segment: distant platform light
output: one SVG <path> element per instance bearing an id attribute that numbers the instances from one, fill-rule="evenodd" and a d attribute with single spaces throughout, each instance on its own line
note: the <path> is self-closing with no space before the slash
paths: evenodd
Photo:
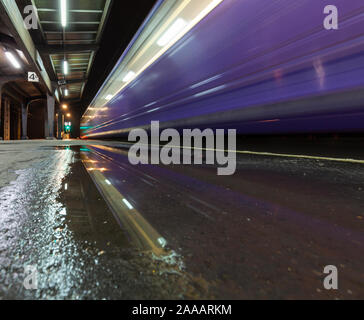
<path id="1" fill-rule="evenodd" d="M 158 41 L 157 44 L 162 47 L 166 45 L 174 39 L 172 38 L 174 38 L 179 35 L 180 32 L 186 27 L 187 23 L 186 21 L 181 18 L 178 18 L 164 34 Z"/>
<path id="2" fill-rule="evenodd" d="M 110 94 L 106 96 L 105 99 L 109 101 L 113 98 L 113 95 Z"/>
<path id="3" fill-rule="evenodd" d="M 71 117 L 71 114 L 70 113 L 66 113 L 68 114 L 65 116 L 70 117 Z"/>
<path id="4" fill-rule="evenodd" d="M 60 0 L 61 14 L 61 21 L 62 27 L 66 27 L 67 25 L 67 0 Z"/>
<path id="5" fill-rule="evenodd" d="M 69 94 L 68 88 L 67 90 L 66 88 L 64 92 L 65 96 L 68 96 Z"/>
<path id="6" fill-rule="evenodd" d="M 20 63 L 18 61 L 12 53 L 8 51 L 6 51 L 5 54 L 8 59 L 16 69 L 20 69 L 21 67 Z"/>
<path id="7" fill-rule="evenodd" d="M 128 82 L 134 79 L 136 75 L 137 74 L 133 71 L 129 71 L 125 77 L 123 78 L 123 82 Z"/>
<path id="8" fill-rule="evenodd" d="M 64 110 L 68 109 L 68 105 L 67 104 L 63 104 L 62 107 Z"/>

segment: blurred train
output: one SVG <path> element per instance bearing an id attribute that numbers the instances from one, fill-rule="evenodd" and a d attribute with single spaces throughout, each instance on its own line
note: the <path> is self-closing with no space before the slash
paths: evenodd
<path id="1" fill-rule="evenodd" d="M 167 0 L 158 1 L 83 116 L 81 122 L 82 138 L 114 138 L 126 136 L 133 128 L 149 128 L 152 120 L 159 120 L 162 128 L 235 128 L 242 134 L 304 133 L 309 132 L 364 132 L 364 0 L 355 0 Z M 325 15 L 324 8 L 328 5 L 334 5 L 338 10 L 338 29 L 327 30 L 324 26 Z"/>

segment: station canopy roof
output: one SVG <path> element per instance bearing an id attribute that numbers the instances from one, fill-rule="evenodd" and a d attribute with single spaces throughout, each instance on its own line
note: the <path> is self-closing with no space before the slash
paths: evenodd
<path id="1" fill-rule="evenodd" d="M 110 8 L 111 0 L 101 0 L 67 1 L 66 27 L 62 27 L 61 8 L 61 1 L 49 0 L 31 0 L 32 4 L 36 7 L 39 19 L 41 38 L 37 37 L 43 43 L 37 45 L 42 55 L 49 59 L 53 72 L 60 87 L 60 96 L 68 99 L 79 99 L 86 83 L 101 37 L 103 29 Z M 67 61 L 68 67 L 68 74 L 64 73 L 64 61 Z"/>

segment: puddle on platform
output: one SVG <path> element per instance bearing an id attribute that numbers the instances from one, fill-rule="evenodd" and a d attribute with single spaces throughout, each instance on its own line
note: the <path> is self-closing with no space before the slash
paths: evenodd
<path id="1" fill-rule="evenodd" d="M 82 163 L 80 157 L 83 147 L 39 147 L 33 152 L 44 151 L 44 157 L 27 168 L 19 171 L 18 178 L 0 191 L 0 220 L 2 224 L 0 228 L 0 299 L 138 299 L 142 300 L 161 299 L 210 299 L 207 283 L 202 279 L 192 277 L 181 268 L 180 258 L 172 255 L 165 257 L 155 257 L 151 252 L 138 249 L 130 240 L 102 197 Z M 38 290 L 25 290 L 23 283 L 24 266 L 35 266 L 38 274 Z"/>
<path id="2" fill-rule="evenodd" d="M 125 235 L 120 231 L 120 227 L 116 221 L 113 215 L 94 184 L 79 158 L 78 150 L 75 155 L 75 162 L 71 165 L 70 174 L 66 176 L 62 184 L 62 189 L 58 200 L 63 203 L 65 207 L 61 214 L 65 216 L 67 224 L 78 240 L 96 244 L 100 250 L 120 248 L 131 248 L 131 244 Z"/>
<path id="3" fill-rule="evenodd" d="M 252 299 L 302 299 L 313 298 L 324 299 L 361 297 L 363 290 L 363 260 L 360 254 L 363 248 L 362 217 L 362 197 L 357 189 L 362 187 L 362 176 L 357 167 L 327 164 L 325 169 L 311 161 L 243 157 L 239 159 L 241 167 L 233 177 L 217 177 L 215 168 L 196 166 L 134 166 L 129 163 L 127 149 L 105 146 L 71 147 L 38 147 L 33 152 L 44 151 L 41 157 L 19 172 L 18 178 L 0 191 L 0 298 L 31 299 L 210 299 Z M 329 264 L 340 266 L 340 282 L 343 290 L 326 292 L 322 288 L 322 269 Z M 23 290 L 21 280 L 24 264 L 37 266 L 40 274 L 40 290 L 32 292 Z M 138 223 L 139 230 L 149 237 L 139 238 L 141 243 L 159 242 L 168 255 L 154 255 L 152 251 L 138 246 L 138 237 L 131 235 L 133 228 L 124 224 L 133 221 Z M 121 216 L 110 210 L 104 195 L 105 188 L 109 199 L 121 205 Z M 20 284 L 13 284 L 16 274 Z M 202 275 L 197 279 L 190 274 Z M 98 178 L 98 188 L 94 183 Z"/>
<path id="4" fill-rule="evenodd" d="M 64 207 L 59 213 L 63 222 L 54 232 L 61 233 L 66 229 L 71 232 L 75 240 L 82 244 L 82 248 L 89 256 L 94 256 L 103 271 L 107 271 L 114 280 L 110 289 L 109 279 L 104 282 L 103 274 L 99 274 L 98 285 L 112 290 L 111 298 L 118 298 L 167 299 L 179 299 L 183 298 L 192 299 L 202 299 L 213 298 L 208 291 L 209 284 L 201 277 L 194 277 L 185 272 L 182 258 L 172 250 L 167 250 L 165 255 L 157 256 L 151 251 L 136 247 L 129 234 L 125 231 L 125 227 L 112 212 L 93 181 L 82 162 L 81 153 L 91 151 L 86 147 L 57 147 L 56 150 L 70 150 L 74 152 L 74 160 L 70 167 L 69 174 L 63 179 L 61 191 L 57 200 L 62 203 Z M 132 292 L 127 293 L 123 292 L 124 283 L 117 277 L 126 278 L 135 284 L 137 295 Z M 114 289 L 120 289 L 120 293 Z"/>

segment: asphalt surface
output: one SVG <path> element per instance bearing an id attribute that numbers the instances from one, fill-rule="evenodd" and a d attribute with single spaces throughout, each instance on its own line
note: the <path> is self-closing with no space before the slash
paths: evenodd
<path id="1" fill-rule="evenodd" d="M 116 142 L 38 141 L 39 142 L 0 143 L 0 299 L 337 299 L 364 299 L 364 164 L 314 159 L 276 157 L 271 155 L 239 154 L 238 169 L 234 176 L 217 176 L 215 166 L 133 166 L 128 162 L 126 146 Z M 84 152 L 106 169 L 103 174 L 168 242 L 168 256 L 158 257 L 133 245 L 129 236 L 101 196 L 80 160 Z M 324 289 L 324 268 L 329 264 L 338 268 L 339 290 Z M 25 266 L 36 266 L 38 273 L 38 290 L 26 290 L 23 284 Z M 107 151 L 97 144 L 110 146 Z"/>

